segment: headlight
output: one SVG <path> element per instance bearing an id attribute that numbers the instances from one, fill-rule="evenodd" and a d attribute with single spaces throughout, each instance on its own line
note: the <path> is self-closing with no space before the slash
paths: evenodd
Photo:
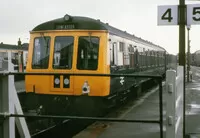
<path id="1" fill-rule="evenodd" d="M 59 75 L 55 75 L 54 78 L 54 88 L 60 88 L 60 76 Z"/>
<path id="2" fill-rule="evenodd" d="M 60 82 L 59 78 L 55 78 L 54 82 L 57 86 Z"/>
<path id="3" fill-rule="evenodd" d="M 69 79 L 67 78 L 64 79 L 64 84 L 67 85 L 69 84 Z"/>
<path id="4" fill-rule="evenodd" d="M 63 78 L 63 87 L 66 88 L 70 88 L 70 76 L 68 75 L 64 75 Z"/>
<path id="5" fill-rule="evenodd" d="M 90 91 L 90 87 L 87 81 L 85 81 L 82 87 L 82 93 L 84 94 L 88 94 Z"/>
<path id="6" fill-rule="evenodd" d="M 71 17 L 67 14 L 64 16 L 64 20 L 66 21 L 69 21 Z"/>

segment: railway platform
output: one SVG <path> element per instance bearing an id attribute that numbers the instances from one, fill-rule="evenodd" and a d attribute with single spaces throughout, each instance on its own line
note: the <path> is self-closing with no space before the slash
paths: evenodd
<path id="1" fill-rule="evenodd" d="M 74 137 L 72 138 L 112 138 L 110 137 L 119 138 L 125 137 L 128 138 L 159 138 L 160 136 L 160 131 L 159 124 L 155 124 L 137 123 L 128 123 L 102 122 L 97 122 L 90 126 L 84 130 Z M 133 103 L 133 106 L 124 111 L 123 112 L 122 114 L 117 117 L 123 119 L 144 120 L 158 120 L 159 118 L 159 103 L 158 88 L 152 90 Z M 165 111 L 163 114 L 165 115 Z"/>
<path id="2" fill-rule="evenodd" d="M 72 138 L 112 138 L 110 137 L 119 138 L 160 138 L 160 131 L 159 124 L 134 123 L 126 123 L 106 122 L 96 122 Z M 188 138 L 200 138 L 200 122 L 198 121 L 200 117 L 200 68 L 192 67 L 191 70 L 193 74 L 193 80 L 190 82 L 186 82 L 186 119 L 186 126 L 185 130 Z M 153 89 L 138 100 L 130 107 L 120 115 L 117 117 L 123 119 L 130 119 L 137 120 L 135 119 L 146 120 L 159 120 L 159 98 L 158 93 L 159 93 L 158 89 Z M 164 117 L 163 119 L 164 125 L 166 122 L 166 101 L 165 94 L 166 96 L 165 88 L 165 84 L 163 87 L 163 113 Z M 165 138 L 165 126 L 164 128 L 164 138 Z"/>

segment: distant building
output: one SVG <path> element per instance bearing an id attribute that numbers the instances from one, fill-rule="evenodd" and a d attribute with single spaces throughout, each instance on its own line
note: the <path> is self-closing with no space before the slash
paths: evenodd
<path id="1" fill-rule="evenodd" d="M 28 51 L 28 45 L 30 44 L 26 43 L 22 44 L 22 46 L 13 45 L 9 44 L 3 44 L 1 41 L 0 46 L 0 51 L 6 50 L 10 50 L 14 52 L 15 51 Z"/>
<path id="2" fill-rule="evenodd" d="M 26 66 L 26 62 L 28 54 L 28 45 L 30 44 L 26 43 L 22 44 L 22 46 L 13 45 L 9 44 L 3 44 L 1 41 L 0 46 L 0 60 L 7 60 L 8 58 L 7 52 L 10 51 L 11 51 L 12 55 L 12 63 L 16 66 L 20 65 L 18 64 L 19 62 L 19 56 L 23 51 L 23 65 Z"/>

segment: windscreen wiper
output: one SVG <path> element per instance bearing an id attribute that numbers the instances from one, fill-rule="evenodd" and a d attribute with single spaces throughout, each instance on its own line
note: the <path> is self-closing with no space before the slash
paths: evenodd
<path id="1" fill-rule="evenodd" d="M 93 48 L 92 38 L 91 40 L 91 34 L 93 33 L 89 32 L 88 35 L 89 33 L 89 38 L 90 42 L 89 40 L 90 44 L 90 47 L 93 51 L 94 46 Z"/>
<path id="2" fill-rule="evenodd" d="M 48 46 L 49 40 L 50 39 L 46 39 L 46 36 L 45 38 L 44 33 L 40 33 L 42 38 L 43 38 L 43 39 L 45 43 L 46 48 L 47 46 L 46 51 L 46 55 L 48 53 L 49 45 Z"/>

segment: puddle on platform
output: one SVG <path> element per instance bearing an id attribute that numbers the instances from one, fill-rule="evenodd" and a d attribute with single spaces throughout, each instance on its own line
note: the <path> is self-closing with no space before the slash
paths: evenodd
<path id="1" fill-rule="evenodd" d="M 200 85 L 196 85 L 198 86 L 195 88 L 190 88 L 191 90 L 195 90 L 200 91 Z"/>
<path id="2" fill-rule="evenodd" d="M 189 137 L 187 138 L 200 138 L 200 134 L 190 134 L 188 135 Z"/>
<path id="3" fill-rule="evenodd" d="M 196 109 L 200 109 L 200 104 L 188 104 L 192 109 L 195 108 Z"/>
<path id="4" fill-rule="evenodd" d="M 188 105 L 190 108 L 189 112 L 188 110 L 186 114 L 189 115 L 195 115 L 200 114 L 200 104 L 188 104 Z"/>
<path id="5" fill-rule="evenodd" d="M 195 76 L 200 77 L 200 74 L 199 73 L 195 73 Z"/>

